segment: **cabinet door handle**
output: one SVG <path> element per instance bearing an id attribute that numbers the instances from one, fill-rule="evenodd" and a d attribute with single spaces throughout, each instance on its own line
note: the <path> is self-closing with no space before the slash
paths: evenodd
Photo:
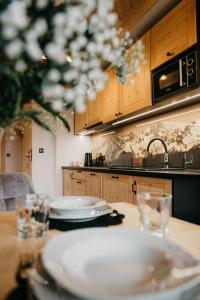
<path id="1" fill-rule="evenodd" d="M 77 173 L 81 173 L 83 171 L 79 170 L 78 169 Z"/>
<path id="2" fill-rule="evenodd" d="M 136 196 L 136 188 L 135 181 L 132 185 L 132 191 Z"/>
<path id="3" fill-rule="evenodd" d="M 119 114 L 117 113 L 115 115 L 117 118 Z"/>
<path id="4" fill-rule="evenodd" d="M 79 184 L 83 183 L 81 181 L 77 181 L 78 185 Z"/>
<path id="5" fill-rule="evenodd" d="M 113 179 L 118 179 L 120 177 L 116 176 L 112 176 Z"/>
<path id="6" fill-rule="evenodd" d="M 96 176 L 96 174 L 92 173 L 89 174 L 92 176 Z"/>
<path id="7" fill-rule="evenodd" d="M 70 179 L 73 180 L 74 179 L 73 174 L 72 172 L 70 175 Z"/>
<path id="8" fill-rule="evenodd" d="M 168 56 L 173 56 L 174 54 L 174 52 L 171 52 L 169 51 L 165 54 Z"/>

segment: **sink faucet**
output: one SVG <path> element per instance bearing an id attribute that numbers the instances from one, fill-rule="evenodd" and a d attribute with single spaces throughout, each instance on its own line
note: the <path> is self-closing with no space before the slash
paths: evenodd
<path id="1" fill-rule="evenodd" d="M 169 168 L 169 159 L 167 147 L 165 141 L 160 138 L 156 137 L 156 138 L 151 139 L 147 146 L 147 151 L 149 154 L 149 150 L 150 146 L 153 142 L 157 140 L 161 142 L 163 146 L 165 151 L 164 156 L 164 168 Z"/>

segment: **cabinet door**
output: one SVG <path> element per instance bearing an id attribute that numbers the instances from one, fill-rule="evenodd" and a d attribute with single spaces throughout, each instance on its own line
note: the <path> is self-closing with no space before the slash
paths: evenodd
<path id="1" fill-rule="evenodd" d="M 179 4 L 160 21 L 152 28 L 151 33 L 151 69 L 153 69 L 167 61 L 178 54 L 182 52 L 193 45 L 197 42 L 196 25 L 196 9 L 195 5 L 197 0 L 182 0 Z"/>
<path id="2" fill-rule="evenodd" d="M 119 113 L 119 80 L 114 70 L 110 69 L 108 71 L 109 78 L 107 84 L 105 88 L 101 94 L 101 102 L 102 112 L 103 122 L 106 122 L 111 121 L 117 118 L 117 114 Z"/>
<path id="3" fill-rule="evenodd" d="M 146 192 L 158 193 L 162 194 L 167 193 L 172 194 L 172 181 L 167 179 L 152 178 L 144 177 L 135 177 L 136 191 L 137 193 Z"/>
<path id="4" fill-rule="evenodd" d="M 133 194 L 132 189 L 133 177 L 124 175 L 112 174 L 103 174 L 102 185 L 102 198 L 111 203 L 114 202 L 128 202 L 133 204 Z"/>
<path id="5" fill-rule="evenodd" d="M 79 134 L 83 131 L 84 131 L 87 126 L 87 107 L 86 109 L 83 113 L 79 113 L 75 112 L 74 121 L 74 130 L 75 134 Z"/>
<path id="6" fill-rule="evenodd" d="M 125 115 L 141 109 L 151 105 L 151 81 L 150 58 L 150 34 L 148 31 L 141 39 L 145 47 L 145 60 L 142 65 L 140 72 L 137 76 L 133 76 L 133 83 L 129 83 L 127 82 L 124 84 L 120 84 L 120 114 Z"/>
<path id="7" fill-rule="evenodd" d="M 74 179 L 72 182 L 72 195 L 79 196 L 86 196 L 87 194 L 87 182 L 79 180 Z"/>
<path id="8" fill-rule="evenodd" d="M 94 101 L 88 101 L 87 107 L 88 115 L 88 120 L 87 125 L 90 126 L 102 121 L 101 114 L 101 109 L 100 105 L 101 93 L 99 93 Z"/>
<path id="9" fill-rule="evenodd" d="M 78 180 L 85 181 L 86 183 L 87 179 L 87 172 L 86 171 L 78 170 L 73 170 L 73 177 L 72 175 L 73 179 Z"/>
<path id="10" fill-rule="evenodd" d="M 63 170 L 63 195 L 72 195 L 72 183 L 73 171 L 69 170 L 65 170 L 67 169 Z"/>
<path id="11" fill-rule="evenodd" d="M 116 0 L 115 3 L 115 8 L 118 15 L 119 16 L 120 26 L 127 30 L 131 30 L 141 19 L 153 6 L 155 4 L 160 0 L 145 0 L 141 1 L 135 0 Z"/>
<path id="12" fill-rule="evenodd" d="M 87 192 L 88 196 L 92 196 L 101 198 L 101 173 L 92 172 L 88 172 L 87 177 Z"/>

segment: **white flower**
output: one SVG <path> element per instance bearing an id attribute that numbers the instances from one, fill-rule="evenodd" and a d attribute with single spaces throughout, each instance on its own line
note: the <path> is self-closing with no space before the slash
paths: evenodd
<path id="1" fill-rule="evenodd" d="M 77 70 L 73 69 L 69 71 L 68 71 L 63 74 L 63 78 L 65 82 L 69 82 L 73 80 L 78 78 L 79 74 Z"/>
<path id="2" fill-rule="evenodd" d="M 75 108 L 78 113 L 83 113 L 85 111 L 86 107 L 84 101 L 83 101 L 79 100 L 81 101 L 76 101 L 75 104 Z"/>
<path id="3" fill-rule="evenodd" d="M 39 36 L 44 35 L 46 32 L 48 28 L 47 23 L 45 20 L 46 19 L 40 18 L 34 23 L 34 29 Z"/>
<path id="4" fill-rule="evenodd" d="M 61 75 L 59 71 L 56 69 L 51 69 L 48 73 L 48 80 L 53 82 L 57 82 L 61 79 Z"/>
<path id="5" fill-rule="evenodd" d="M 72 89 L 67 89 L 64 94 L 64 97 L 66 101 L 71 102 L 75 101 L 75 91 Z"/>
<path id="6" fill-rule="evenodd" d="M 60 99 L 56 99 L 58 100 L 53 100 L 51 103 L 51 105 L 54 111 L 62 111 L 63 109 L 63 101 Z"/>
<path id="7" fill-rule="evenodd" d="M 95 84 L 95 88 L 97 92 L 99 92 L 103 90 L 105 86 L 105 82 L 101 81 L 99 81 Z"/>
<path id="8" fill-rule="evenodd" d="M 15 38 L 17 34 L 17 30 L 16 27 L 15 27 L 11 25 L 6 25 L 8 26 L 4 26 L 2 32 L 3 37 L 8 40 L 14 39 Z"/>
<path id="9" fill-rule="evenodd" d="M 43 94 L 45 98 L 50 98 L 52 95 L 52 86 L 48 85 L 44 85 L 42 88 L 42 94 Z"/>
<path id="10" fill-rule="evenodd" d="M 62 98 L 64 95 L 64 88 L 61 84 L 57 84 L 53 86 L 52 91 L 52 96 L 55 98 Z"/>
<path id="11" fill-rule="evenodd" d="M 16 0 L 10 3 L 6 11 L 1 15 L 1 18 L 2 22 L 8 25 L 12 25 L 17 28 L 22 29 L 26 28 L 28 24 L 28 18 L 26 14 L 26 5 L 25 1 L 20 1 Z"/>
<path id="12" fill-rule="evenodd" d="M 76 68 L 77 68 L 81 67 L 82 61 L 81 63 L 81 59 L 77 57 L 78 58 L 74 58 L 71 63 L 72 66 Z"/>
<path id="13" fill-rule="evenodd" d="M 118 19 L 117 14 L 115 13 L 110 13 L 107 18 L 108 23 L 109 25 L 113 25 L 116 24 L 116 23 Z"/>
<path id="14" fill-rule="evenodd" d="M 30 57 L 35 61 L 37 61 L 41 60 L 41 58 L 43 55 L 43 53 L 41 49 L 40 48 L 38 43 L 34 41 L 30 42 L 29 41 L 26 45 L 26 50 Z"/>
<path id="15" fill-rule="evenodd" d="M 48 0 L 37 0 L 36 5 L 37 8 L 40 9 L 44 9 L 48 4 Z"/>
<path id="16" fill-rule="evenodd" d="M 45 48 L 45 52 L 47 56 L 47 57 L 60 64 L 64 63 L 66 60 L 66 56 L 64 50 L 61 46 L 57 44 L 52 42 L 52 43 L 47 44 L 47 46 Z"/>
<path id="17" fill-rule="evenodd" d="M 66 19 L 66 15 L 63 13 L 58 13 L 54 16 L 53 21 L 54 25 L 58 27 L 66 26 L 65 25 Z"/>
<path id="18" fill-rule="evenodd" d="M 16 71 L 20 72 L 24 72 L 27 68 L 27 67 L 26 63 L 22 60 L 18 60 L 20 61 L 17 61 L 15 67 Z"/>
<path id="19" fill-rule="evenodd" d="M 90 42 L 89 44 L 88 42 L 87 48 L 88 52 L 90 52 L 92 54 L 96 52 L 96 44 L 94 42 Z"/>
<path id="20" fill-rule="evenodd" d="M 13 59 L 20 55 L 23 49 L 23 42 L 22 44 L 21 40 L 17 39 L 12 42 L 11 42 L 6 46 L 5 51 L 6 55 L 11 59 Z"/>
<path id="21" fill-rule="evenodd" d="M 88 91 L 87 89 L 87 99 L 91 101 L 95 99 L 96 97 L 96 93 L 93 89 L 89 89 Z"/>

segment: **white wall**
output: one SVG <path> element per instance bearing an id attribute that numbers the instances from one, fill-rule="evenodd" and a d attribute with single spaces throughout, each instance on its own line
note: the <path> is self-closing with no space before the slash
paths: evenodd
<path id="1" fill-rule="evenodd" d="M 56 137 L 44 130 L 33 124 L 33 133 L 32 145 L 33 149 L 32 172 L 32 177 L 34 185 L 36 192 L 41 193 L 45 193 L 53 196 L 56 195 L 62 195 L 63 189 L 62 180 L 62 166 L 71 165 L 72 162 L 77 162 L 81 163 L 84 159 L 84 152 L 91 152 L 91 142 L 90 137 L 78 136 L 73 135 L 73 113 L 68 112 L 69 123 L 71 128 L 70 132 L 63 128 L 59 128 L 56 133 Z M 39 153 L 39 148 L 44 148 L 44 153 Z"/>
<path id="2" fill-rule="evenodd" d="M 50 195 L 54 195 L 55 191 L 55 160 L 56 162 L 55 155 L 55 139 L 52 134 L 43 129 L 39 127 L 33 123 L 32 130 L 32 178 L 35 189 L 37 193 L 45 193 Z M 39 148 L 44 148 L 44 153 L 39 153 Z"/>
<path id="3" fill-rule="evenodd" d="M 63 166 L 67 166 L 71 165 L 72 162 L 80 164 L 84 164 L 84 156 L 85 152 L 91 152 L 91 138 L 86 136 L 75 136 L 73 133 L 73 126 L 71 123 L 71 130 L 72 131 L 68 132 L 62 130 L 57 136 L 56 139 L 56 194 L 58 195 L 62 195 L 63 189 L 62 180 L 63 182 L 62 175 L 62 171 L 61 167 Z"/>

